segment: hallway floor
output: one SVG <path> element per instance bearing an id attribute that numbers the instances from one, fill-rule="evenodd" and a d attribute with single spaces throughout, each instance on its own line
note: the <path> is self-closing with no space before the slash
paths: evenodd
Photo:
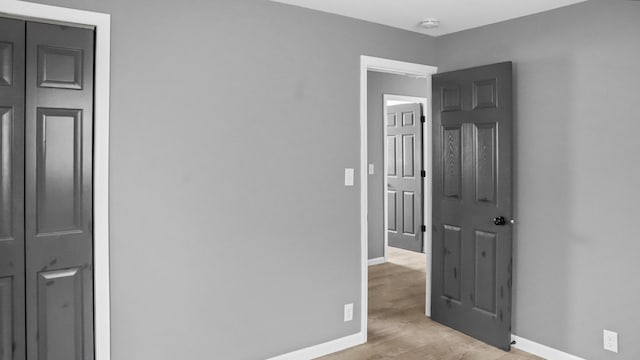
<path id="1" fill-rule="evenodd" d="M 352 360 L 385 360 L 389 359 L 416 360 L 540 360 L 540 358 L 515 349 L 510 352 L 504 352 L 435 322 L 424 315 L 425 297 L 425 255 L 400 249 L 389 247 L 388 263 L 369 267 L 369 300 L 368 343 L 321 358 L 325 360 L 347 359 Z"/>

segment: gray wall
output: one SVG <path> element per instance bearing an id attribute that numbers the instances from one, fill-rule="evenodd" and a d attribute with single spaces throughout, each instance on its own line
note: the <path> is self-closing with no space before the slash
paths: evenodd
<path id="1" fill-rule="evenodd" d="M 433 38 L 382 26 L 265 1 L 252 0 L 178 1 L 170 0 L 42 0 L 49 4 L 112 13 L 111 228 L 113 360 L 231 359 L 261 359 L 360 332 L 360 255 L 359 186 L 344 188 L 344 168 L 359 166 L 359 55 L 364 54 L 427 64 L 434 64 Z M 355 303 L 355 321 L 343 323 L 344 303 Z"/>
<path id="2" fill-rule="evenodd" d="M 515 60 L 518 128 L 518 165 L 514 333 L 590 359 L 640 359 L 640 316 L 637 304 L 639 243 L 633 227 L 640 217 L 640 173 L 638 169 L 640 120 L 637 64 L 640 57 L 640 3 L 623 1 L 592 2 L 439 38 L 436 44 L 432 38 L 381 26 L 259 0 L 156 0 L 39 0 L 51 4 L 112 13 L 111 223 L 113 359 L 259 359 L 359 332 L 359 187 L 343 188 L 343 168 L 358 166 L 359 54 L 365 54 L 439 66 L 447 70 L 506 60 Z M 602 327 L 620 332 L 620 355 L 602 352 Z M 356 303 L 354 323 L 342 323 L 342 304 Z"/>
<path id="3" fill-rule="evenodd" d="M 426 97 L 427 85 L 425 79 L 417 79 L 406 76 L 369 71 L 367 85 L 368 147 L 368 163 L 374 163 L 374 175 L 368 175 L 368 253 L 369 259 L 384 257 L 384 212 L 383 201 L 385 194 L 383 184 L 385 173 L 383 166 L 384 150 L 383 127 L 383 95 L 387 94 L 420 97 Z"/>
<path id="4" fill-rule="evenodd" d="M 640 111 L 637 105 L 640 98 L 640 3 L 627 1 L 591 1 L 550 12 L 437 38 L 438 67 L 443 71 L 508 60 L 514 61 L 517 129 L 517 213 L 514 291 L 514 333 L 549 346 L 589 359 L 640 359 L 640 279 L 640 241 L 636 226 L 640 218 L 640 151 L 638 135 L 640 131 Z M 618 355 L 602 350 L 602 328 L 619 332 L 620 351 Z"/>

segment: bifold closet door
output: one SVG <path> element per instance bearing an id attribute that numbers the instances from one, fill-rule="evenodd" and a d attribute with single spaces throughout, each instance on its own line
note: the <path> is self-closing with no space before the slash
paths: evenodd
<path id="1" fill-rule="evenodd" d="M 23 360 L 25 356 L 25 321 L 24 236 L 24 132 L 25 58 L 25 22 L 12 19 L 0 18 L 0 360 Z"/>
<path id="2" fill-rule="evenodd" d="M 93 252 L 92 207 L 92 155 L 94 34 L 93 30 L 38 23 L 28 22 L 26 34 L 26 131 L 25 194 L 27 354 L 29 360 L 93 360 Z"/>

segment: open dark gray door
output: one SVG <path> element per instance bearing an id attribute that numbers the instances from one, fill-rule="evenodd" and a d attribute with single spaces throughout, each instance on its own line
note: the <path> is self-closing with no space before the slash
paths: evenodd
<path id="1" fill-rule="evenodd" d="M 93 85 L 94 31 L 55 25 L 27 22 L 26 141 L 25 184 L 27 355 L 29 360 L 93 360 L 93 231 L 92 227 Z"/>
<path id="2" fill-rule="evenodd" d="M 24 90 L 25 22 L 11 19 L 0 18 L 0 360 L 25 360 L 25 314 L 24 293 L 25 289 L 24 266 Z"/>
<path id="3" fill-rule="evenodd" d="M 512 63 L 497 64 L 433 75 L 433 266 L 432 289 L 432 319 L 504 350 L 510 350 L 512 262 L 512 152 L 513 123 L 512 105 Z"/>
<path id="4" fill-rule="evenodd" d="M 422 253 L 423 247 L 422 176 L 422 112 L 420 104 L 402 104 L 388 107 L 386 121 L 387 132 L 386 145 L 386 156 L 388 189 L 387 190 L 388 223 L 388 245 Z"/>

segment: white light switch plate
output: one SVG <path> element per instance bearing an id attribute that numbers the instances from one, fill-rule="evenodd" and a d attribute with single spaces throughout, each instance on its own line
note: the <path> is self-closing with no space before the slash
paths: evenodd
<path id="1" fill-rule="evenodd" d="M 349 303 L 351 304 L 345 304 L 344 307 L 344 320 L 345 322 L 354 320 L 353 319 L 353 303 Z"/>
<path id="2" fill-rule="evenodd" d="M 368 166 L 368 173 L 369 175 L 373 175 L 374 173 L 374 165 L 373 163 L 369 163 Z"/>
<path id="3" fill-rule="evenodd" d="M 607 350 L 611 351 L 615 353 L 618 353 L 618 334 L 615 332 L 607 330 L 603 330 L 603 337 L 604 349 Z"/>
<path id="4" fill-rule="evenodd" d="M 345 168 L 345 186 L 353 186 L 354 184 L 354 169 L 352 168 Z"/>

